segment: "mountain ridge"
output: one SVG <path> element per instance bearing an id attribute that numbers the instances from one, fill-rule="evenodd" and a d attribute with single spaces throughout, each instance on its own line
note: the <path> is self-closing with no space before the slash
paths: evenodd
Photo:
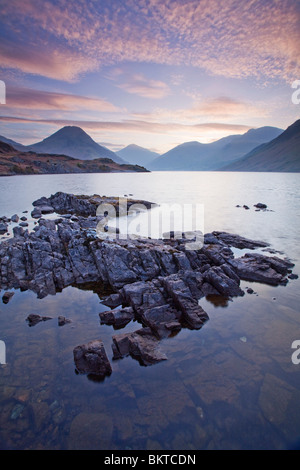
<path id="1" fill-rule="evenodd" d="M 179 145 L 157 158 L 149 165 L 149 169 L 153 171 L 157 170 L 162 171 L 176 170 L 177 171 L 213 171 L 242 157 L 248 152 L 256 147 L 260 144 L 264 143 L 281 134 L 284 130 L 275 127 L 265 126 L 260 128 L 248 130 L 245 134 L 228 136 L 211 143 L 205 144 L 197 141 L 187 142 Z"/>
<path id="2" fill-rule="evenodd" d="M 300 172 L 300 118 L 291 125 L 281 134 L 276 138 L 269 142 L 257 147 L 247 154 L 241 159 L 236 162 L 223 166 L 219 171 L 262 171 L 285 172 Z"/>

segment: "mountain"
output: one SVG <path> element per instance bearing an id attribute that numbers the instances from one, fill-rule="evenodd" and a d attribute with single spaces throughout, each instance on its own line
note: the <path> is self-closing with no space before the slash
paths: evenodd
<path id="1" fill-rule="evenodd" d="M 229 171 L 246 171 L 295 172 L 300 172 L 300 119 L 285 130 L 280 136 L 267 143 L 256 148 L 247 154 L 237 162 L 225 166 L 220 170 Z"/>
<path id="2" fill-rule="evenodd" d="M 123 164 L 119 164 L 108 158 L 101 158 L 90 160 L 80 160 L 65 155 L 55 154 L 39 154 L 32 151 L 26 152 L 20 151 L 8 144 L 0 141 L 0 176 L 35 174 L 54 174 L 77 173 L 90 173 L 143 172 L 149 171 L 139 165 Z"/>
<path id="3" fill-rule="evenodd" d="M 15 149 L 22 151 L 26 151 L 26 146 L 23 145 L 11 139 L 9 139 L 1 135 L 0 136 L 0 141 L 8 144 L 14 148 Z"/>
<path id="4" fill-rule="evenodd" d="M 102 146 L 97 143 L 84 131 L 80 127 L 72 126 L 65 126 L 58 131 L 46 138 L 42 141 L 26 147 L 27 149 L 38 153 L 59 154 L 63 154 L 75 158 L 83 160 L 90 160 L 98 158 L 109 158 L 118 163 L 122 164 L 126 163 L 117 154 Z"/>
<path id="5" fill-rule="evenodd" d="M 247 153 L 256 147 L 273 139 L 282 133 L 283 129 L 272 127 L 263 127 L 256 129 L 251 129 L 243 135 L 232 135 L 208 144 L 204 144 L 196 141 L 184 143 L 172 149 L 166 153 L 158 157 L 148 165 L 149 170 L 172 171 L 208 171 L 217 170 L 223 166 L 241 158 Z"/>
<path id="6" fill-rule="evenodd" d="M 159 154 L 134 144 L 131 144 L 117 152 L 116 151 L 117 155 L 126 161 L 133 164 L 138 164 L 144 166 L 146 166 L 152 162 L 155 158 L 159 157 Z"/>

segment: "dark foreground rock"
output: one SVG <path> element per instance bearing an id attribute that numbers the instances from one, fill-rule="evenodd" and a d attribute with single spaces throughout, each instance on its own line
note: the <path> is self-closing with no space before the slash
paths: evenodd
<path id="1" fill-rule="evenodd" d="M 159 349 L 159 341 L 154 337 L 150 328 L 143 328 L 131 333 L 130 333 L 113 336 L 113 347 L 114 359 L 118 359 L 130 355 L 139 361 L 141 365 L 151 365 L 167 359 L 166 355 Z"/>
<path id="2" fill-rule="evenodd" d="M 26 320 L 28 324 L 30 327 L 34 326 L 39 323 L 45 321 L 51 320 L 53 318 L 51 317 L 43 316 L 36 314 L 29 314 Z"/>
<path id="3" fill-rule="evenodd" d="M 73 352 L 75 365 L 78 373 L 85 374 L 89 374 L 94 375 L 100 378 L 104 378 L 112 373 L 112 369 L 109 361 L 106 354 L 104 346 L 101 340 L 93 340 L 86 344 L 81 345 L 74 348 Z"/>
<path id="4" fill-rule="evenodd" d="M 182 235 L 182 239 L 174 237 L 156 240 L 123 238 L 119 234 L 113 239 L 101 231 L 101 239 L 97 234 L 97 226 L 105 217 L 97 214 L 97 208 L 101 202 L 111 202 L 116 205 L 117 198 L 102 198 L 98 196 L 78 196 L 58 192 L 49 198 L 42 198 L 34 203 L 35 208 L 50 207 L 56 212 L 67 216 L 52 220 L 41 217 L 32 232 L 19 230 L 14 233 L 15 237 L 0 243 L 0 288 L 6 290 L 12 289 L 33 290 L 39 298 L 51 295 L 70 285 L 79 285 L 92 282 L 109 288 L 113 293 L 103 299 L 103 304 L 113 309 L 100 313 L 100 322 L 111 325 L 117 330 L 134 320 L 143 326 L 133 333 L 116 334 L 113 338 L 114 359 L 130 355 L 139 360 L 141 364 L 148 365 L 167 359 L 159 349 L 159 340 L 173 335 L 182 328 L 199 329 L 208 321 L 208 315 L 199 304 L 202 297 L 211 296 L 227 299 L 244 295 L 239 282 L 244 280 L 272 285 L 285 285 L 291 278 L 293 263 L 278 257 L 260 254 L 252 251 L 258 248 L 267 248 L 268 244 L 262 241 L 250 240 L 235 234 L 217 231 L 204 235 L 204 243 L 193 250 L 189 249 L 191 240 Z M 109 370 L 102 345 L 97 344 L 99 355 L 90 345 L 77 347 L 75 356 L 78 372 L 95 374 L 104 374 L 98 362 L 104 359 L 106 374 Z M 250 250 L 242 256 L 235 258 L 231 247 Z M 146 208 L 150 208 L 151 204 L 144 201 Z M 30 324 L 35 324 L 36 319 L 32 318 Z M 127 210 L 133 202 L 126 203 Z M 198 240 L 198 233 L 193 239 Z"/>

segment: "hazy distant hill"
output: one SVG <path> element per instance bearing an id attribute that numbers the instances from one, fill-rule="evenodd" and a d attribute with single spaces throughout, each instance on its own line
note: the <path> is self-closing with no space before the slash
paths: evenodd
<path id="1" fill-rule="evenodd" d="M 148 167 L 151 170 L 167 170 L 188 171 L 197 170 L 202 171 L 215 170 L 242 157 L 251 150 L 260 145 L 273 139 L 282 133 L 284 130 L 274 127 L 264 127 L 256 129 L 251 129 L 243 135 L 232 135 L 209 144 L 205 144 L 198 142 L 190 142 L 184 143 L 172 149 L 168 152 L 155 159 Z"/>
<path id="2" fill-rule="evenodd" d="M 221 170 L 228 171 L 262 171 L 285 172 L 300 172 L 300 120 L 298 120 L 290 126 L 278 137 L 267 143 L 256 148 L 238 161 L 229 165 L 227 165 Z"/>
<path id="3" fill-rule="evenodd" d="M 149 165 L 155 158 L 159 157 L 159 154 L 134 144 L 127 145 L 128 146 L 117 152 L 116 152 L 121 158 L 130 163 L 145 166 Z"/>
<path id="4" fill-rule="evenodd" d="M 7 143 L 0 141 L 0 176 L 35 174 L 54 174 L 77 173 L 94 173 L 137 172 L 146 172 L 147 170 L 141 166 L 128 164 L 119 164 L 108 158 L 102 158 L 90 160 L 82 160 L 73 158 L 65 155 L 55 154 L 39 154 L 33 151 L 25 152 L 17 150 Z"/>
<path id="5" fill-rule="evenodd" d="M 42 141 L 26 147 L 29 150 L 39 153 L 58 154 L 62 154 L 83 160 L 90 160 L 98 158 L 109 158 L 118 163 L 126 163 L 117 154 L 102 146 L 97 143 L 84 131 L 80 127 L 72 126 L 66 126 L 46 138 Z"/>

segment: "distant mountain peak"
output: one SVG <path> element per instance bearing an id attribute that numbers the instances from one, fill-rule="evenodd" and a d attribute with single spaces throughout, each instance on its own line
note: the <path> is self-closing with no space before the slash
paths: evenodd
<path id="1" fill-rule="evenodd" d="M 124 159 L 126 161 L 132 164 L 135 164 L 147 167 L 153 160 L 159 156 L 159 154 L 148 149 L 135 144 L 130 144 L 117 152 L 117 155 Z"/>
<path id="2" fill-rule="evenodd" d="M 27 147 L 27 149 L 40 153 L 57 154 L 63 154 L 77 159 L 86 160 L 91 160 L 99 158 L 109 158 L 118 163 L 123 164 L 126 162 L 112 151 L 94 141 L 83 129 L 77 126 L 65 126 L 40 142 Z"/>

